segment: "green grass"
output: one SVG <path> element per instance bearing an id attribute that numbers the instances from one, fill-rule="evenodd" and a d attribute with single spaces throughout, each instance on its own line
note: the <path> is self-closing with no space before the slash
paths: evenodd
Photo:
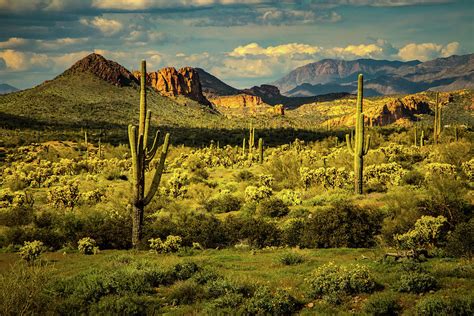
<path id="1" fill-rule="evenodd" d="M 193 256 L 180 257 L 176 255 L 162 255 L 141 251 L 104 251 L 96 255 L 88 256 L 77 254 L 45 253 L 40 261 L 44 268 L 43 272 L 49 281 L 59 278 L 65 278 L 96 269 L 111 271 L 117 267 L 124 257 L 130 260 L 126 265 L 132 265 L 136 262 L 146 262 L 168 268 L 180 262 L 192 261 L 203 267 L 210 268 L 231 281 L 269 287 L 274 290 L 278 288 L 284 289 L 306 305 L 300 314 L 319 312 L 323 313 L 331 311 L 339 313 L 360 312 L 370 295 L 361 294 L 348 299 L 341 305 L 331 306 L 321 300 L 315 300 L 307 296 L 307 286 L 304 280 L 313 269 L 330 262 L 342 265 L 359 264 L 368 267 L 377 283 L 382 285 L 376 293 L 392 293 L 408 315 L 412 314 L 414 306 L 422 297 L 415 294 L 405 294 L 393 292 L 393 283 L 399 276 L 399 264 L 380 263 L 381 251 L 370 249 L 347 249 L 293 250 L 307 259 L 299 265 L 289 266 L 279 263 L 278 260 L 288 249 L 247 250 L 223 249 L 225 250 L 211 250 L 195 251 Z M 467 295 L 474 290 L 474 267 L 472 263 L 458 260 L 432 259 L 421 265 L 435 275 L 441 284 L 441 288 L 437 293 L 446 296 Z M 204 297 L 191 305 L 183 304 L 175 306 L 164 306 L 161 311 L 176 314 L 203 312 L 208 301 Z M 8 276 L 12 270 L 23 264 L 18 262 L 19 256 L 15 254 L 0 254 L 0 273 Z M 176 286 L 159 286 L 154 295 L 164 300 Z"/>

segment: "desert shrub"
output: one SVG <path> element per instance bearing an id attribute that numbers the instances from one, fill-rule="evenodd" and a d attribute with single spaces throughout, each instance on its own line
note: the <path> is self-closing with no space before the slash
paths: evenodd
<path id="1" fill-rule="evenodd" d="M 254 174 L 247 170 L 243 170 L 239 172 L 235 175 L 236 180 L 240 182 L 247 181 L 248 181 L 254 178 Z"/>
<path id="2" fill-rule="evenodd" d="M 422 185 L 424 181 L 424 175 L 420 172 L 416 170 L 411 170 L 407 172 L 402 176 L 402 183 L 409 185 L 417 186 L 418 187 Z"/>
<path id="3" fill-rule="evenodd" d="M 210 199 L 204 203 L 204 207 L 208 212 L 219 213 L 225 213 L 239 210 L 241 206 L 242 202 L 240 199 L 233 195 L 228 192 L 225 192 L 220 194 L 216 197 Z"/>
<path id="4" fill-rule="evenodd" d="M 203 285 L 211 282 L 216 280 L 220 278 L 219 274 L 214 270 L 209 268 L 203 267 L 205 268 L 201 269 L 194 274 L 193 279 L 197 284 Z"/>
<path id="5" fill-rule="evenodd" d="M 379 211 L 362 209 L 362 208 L 346 202 L 344 203 L 336 203 L 330 207 L 312 214 L 312 218 L 306 220 L 302 235 L 301 246 L 309 248 L 326 248 L 349 247 L 353 248 L 360 247 L 371 247 L 374 243 L 374 236 L 379 233 L 383 217 Z"/>
<path id="6" fill-rule="evenodd" d="M 27 262 L 31 263 L 38 259 L 40 256 L 44 251 L 44 246 L 43 242 L 36 240 L 29 242 L 25 242 L 23 247 L 20 248 L 19 253 L 20 257 Z"/>
<path id="7" fill-rule="evenodd" d="M 406 271 L 400 275 L 398 283 L 396 285 L 396 289 L 398 292 L 419 293 L 424 293 L 433 290 L 437 289 L 438 285 L 437 281 L 432 275 L 427 272 L 423 271 Z"/>
<path id="8" fill-rule="evenodd" d="M 281 217 L 285 216 L 289 213 L 289 209 L 287 205 L 280 199 L 276 198 L 268 198 L 270 199 L 265 199 L 260 202 L 257 206 L 257 212 L 260 216 L 271 217 Z"/>
<path id="9" fill-rule="evenodd" d="M 304 219 L 300 218 L 290 218 L 283 224 L 282 229 L 282 244 L 292 247 L 296 246 L 300 244 L 301 238 L 305 224 Z"/>
<path id="10" fill-rule="evenodd" d="M 0 315 L 39 315 L 46 314 L 48 303 L 42 292 L 45 284 L 50 281 L 52 269 L 50 266 L 41 266 L 37 265 L 31 266 L 26 266 L 23 264 L 17 264 L 10 269 L 7 273 L 0 273 Z"/>
<path id="11" fill-rule="evenodd" d="M 190 261 L 184 261 L 186 262 L 176 264 L 171 268 L 170 273 L 173 279 L 178 280 L 186 280 L 190 278 L 199 271 L 200 271 L 200 267 L 194 262 Z"/>
<path id="12" fill-rule="evenodd" d="M 474 158 L 472 158 L 472 159 L 463 163 L 462 162 L 461 168 L 465 176 L 470 182 L 474 181 Z"/>
<path id="13" fill-rule="evenodd" d="M 182 237 L 178 236 L 169 235 L 164 242 L 159 238 L 153 238 L 148 240 L 151 249 L 158 253 L 170 253 L 179 251 L 181 247 L 182 241 Z"/>
<path id="14" fill-rule="evenodd" d="M 319 267 L 310 274 L 305 280 L 309 286 L 309 296 L 313 298 L 328 296 L 351 295 L 361 293 L 372 293 L 377 285 L 366 267 L 358 265 L 347 267 L 335 265 L 335 264 L 331 262 Z"/>
<path id="15" fill-rule="evenodd" d="M 235 244 L 241 241 L 246 241 L 251 247 L 262 248 L 268 246 L 278 246 L 281 242 L 281 233 L 275 223 L 265 221 L 264 219 L 258 218 L 232 217 L 228 217 L 224 222 L 225 235 L 231 244 Z"/>
<path id="16" fill-rule="evenodd" d="M 302 255 L 295 253 L 285 253 L 279 258 L 279 262 L 284 265 L 292 265 L 299 264 L 303 262 L 304 262 L 304 258 Z"/>
<path id="17" fill-rule="evenodd" d="M 279 289 L 274 293 L 267 287 L 263 286 L 264 287 L 258 287 L 253 296 L 245 302 L 241 309 L 244 314 L 259 315 L 289 315 L 294 313 L 301 308 L 301 304 L 292 296 L 286 291 Z"/>
<path id="18" fill-rule="evenodd" d="M 460 223 L 455 227 L 454 231 L 452 231 L 448 237 L 447 244 L 445 248 L 450 255 L 458 257 L 466 257 L 470 259 L 473 257 L 474 251 L 474 218 L 471 218 L 468 222 Z"/>
<path id="19" fill-rule="evenodd" d="M 235 310 L 237 308 L 243 303 L 245 298 L 242 294 L 238 293 L 229 292 L 222 295 L 212 300 L 207 306 L 209 313 L 216 313 L 216 309 L 227 309 L 223 314 L 232 314 Z"/>
<path id="20" fill-rule="evenodd" d="M 142 296 L 131 294 L 133 295 L 108 295 L 101 298 L 100 301 L 92 305 L 89 310 L 90 314 L 101 315 L 145 315 L 154 314 L 158 312 L 160 308 L 160 304 L 158 300 L 152 296 Z"/>
<path id="21" fill-rule="evenodd" d="M 96 241 L 93 239 L 89 237 L 87 237 L 80 239 L 78 242 L 78 248 L 79 252 L 86 255 L 90 255 L 98 253 L 99 249 L 96 245 Z"/>
<path id="22" fill-rule="evenodd" d="M 270 155 L 265 165 L 266 171 L 271 174 L 274 178 L 276 182 L 281 183 L 283 187 L 288 188 L 294 188 L 298 186 L 300 179 L 299 170 L 301 166 L 301 161 L 298 156 L 297 152 L 286 152 L 282 153 L 274 154 Z"/>
<path id="23" fill-rule="evenodd" d="M 190 213 L 186 214 L 183 214 L 177 218 L 178 225 L 177 226 L 177 234 L 183 238 L 183 245 L 191 246 L 193 242 L 197 242 L 205 248 L 214 248 L 226 245 L 227 244 L 227 240 L 222 223 L 214 215 L 210 215 L 198 213 Z"/>
<path id="24" fill-rule="evenodd" d="M 389 294 L 385 293 L 381 293 L 379 294 L 375 294 L 369 297 L 364 306 L 364 312 L 370 315 L 379 316 L 393 316 L 401 314 L 402 308 L 397 301 L 396 296 L 390 293 Z"/>
<path id="25" fill-rule="evenodd" d="M 202 291 L 201 287 L 193 281 L 188 280 L 186 281 L 182 281 L 177 283 L 173 285 L 168 293 L 167 297 L 167 301 L 174 305 L 185 304 L 191 304 L 197 300 L 201 297 Z"/>
<path id="26" fill-rule="evenodd" d="M 429 216 L 423 216 L 415 222 L 415 228 L 403 234 L 393 236 L 400 248 L 413 250 L 423 248 L 433 249 L 439 241 L 441 235 L 442 229 L 448 219 L 442 216 L 435 217 Z"/>
<path id="27" fill-rule="evenodd" d="M 420 300 L 415 307 L 417 315 L 424 316 L 438 316 L 461 315 L 472 315 L 474 312 L 474 298 L 472 295 L 468 295 L 468 297 L 444 297 L 437 295 L 428 296 Z"/>
<path id="28" fill-rule="evenodd" d="M 33 220 L 34 216 L 33 207 L 26 207 L 22 206 L 20 207 L 10 207 L 0 208 L 0 225 L 12 227 L 17 226 L 28 225 Z"/>
<path id="29" fill-rule="evenodd" d="M 408 187 L 398 187 L 392 189 L 385 195 L 384 200 L 385 207 L 384 207 L 386 215 L 383 221 L 381 233 L 384 241 L 391 246 L 395 246 L 395 241 L 393 236 L 397 234 L 402 234 L 413 228 L 413 223 L 423 215 L 420 209 L 420 204 L 424 203 L 425 196 L 414 190 Z M 411 198 L 407 198 L 408 195 Z"/>
<path id="30" fill-rule="evenodd" d="M 444 177 L 453 178 L 456 174 L 456 166 L 451 164 L 445 163 L 429 163 L 424 167 L 425 171 L 425 178 L 428 182 L 439 177 Z"/>
<path id="31" fill-rule="evenodd" d="M 472 206 L 465 198 L 467 190 L 462 182 L 448 177 L 435 177 L 428 183 L 427 190 L 428 197 L 420 206 L 424 215 L 437 216 L 441 215 L 448 219 L 447 226 L 452 229 L 457 223 L 466 221 L 472 214 Z"/>

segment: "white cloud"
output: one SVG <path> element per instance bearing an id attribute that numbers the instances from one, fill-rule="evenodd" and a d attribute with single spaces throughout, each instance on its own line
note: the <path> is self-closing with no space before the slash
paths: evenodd
<path id="1" fill-rule="evenodd" d="M 0 58 L 4 60 L 7 70 L 14 71 L 23 71 L 28 70 L 34 68 L 46 68 L 50 64 L 48 56 L 46 54 L 28 53 L 16 51 L 17 50 L 8 49 L 6 50 L 0 51 Z"/>
<path id="2" fill-rule="evenodd" d="M 460 46 L 458 42 L 451 42 L 450 44 L 444 45 L 433 43 L 421 43 L 419 44 L 415 43 L 411 43 L 406 45 L 399 50 L 398 55 L 402 60 L 416 60 L 425 61 L 440 57 L 447 57 L 457 53 Z"/>
<path id="3" fill-rule="evenodd" d="M 115 35 L 116 34 L 120 32 L 123 28 L 123 24 L 120 22 L 116 20 L 103 18 L 101 17 L 95 17 L 94 19 L 88 20 L 84 18 L 80 20 L 81 24 L 93 27 L 101 31 L 104 35 L 109 36 Z"/>
<path id="4" fill-rule="evenodd" d="M 280 56 L 301 54 L 312 55 L 317 53 L 321 51 L 320 47 L 305 44 L 297 43 L 292 43 L 281 45 L 273 46 L 269 46 L 265 48 L 256 43 L 251 43 L 244 46 L 238 46 L 231 52 L 227 55 L 234 57 L 241 57 L 255 55 L 276 56 Z"/>

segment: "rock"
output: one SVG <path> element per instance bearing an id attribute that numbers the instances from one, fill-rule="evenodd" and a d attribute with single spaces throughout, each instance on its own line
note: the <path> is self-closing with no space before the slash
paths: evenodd
<path id="1" fill-rule="evenodd" d="M 278 115 L 284 115 L 285 112 L 283 104 L 278 104 L 273 107 L 273 112 Z"/>
<path id="2" fill-rule="evenodd" d="M 245 94 L 239 94 L 232 96 L 225 96 L 212 99 L 211 98 L 211 102 L 215 105 L 219 107 L 234 108 L 255 108 L 269 106 L 263 102 L 261 98 L 257 96 Z"/>
<path id="3" fill-rule="evenodd" d="M 98 54 L 93 53 L 78 61 L 60 76 L 65 76 L 81 72 L 88 72 L 116 86 L 129 86 L 133 84 L 137 84 L 138 82 L 134 75 L 124 67 L 113 61 L 105 59 L 104 57 Z"/>
<path id="4" fill-rule="evenodd" d="M 380 112 L 376 115 L 372 117 L 372 125 L 376 125 L 381 126 L 390 124 L 394 123 L 400 119 L 415 120 L 415 114 L 426 114 L 431 113 L 428 101 L 424 99 L 413 96 L 407 96 L 401 99 L 397 99 L 385 104 Z"/>
<path id="5" fill-rule="evenodd" d="M 156 72 L 148 72 L 146 81 L 148 85 L 152 87 L 160 93 L 161 95 L 169 97 L 175 97 L 181 95 L 206 105 L 210 105 L 210 102 L 205 98 L 203 94 L 198 72 L 193 67 L 185 67 L 177 70 L 173 67 L 165 67 Z M 139 79 L 141 75 L 138 71 L 133 74 Z"/>

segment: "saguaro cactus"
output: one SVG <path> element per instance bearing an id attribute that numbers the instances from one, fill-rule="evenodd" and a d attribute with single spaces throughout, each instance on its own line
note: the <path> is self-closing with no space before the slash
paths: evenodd
<path id="1" fill-rule="evenodd" d="M 168 152 L 169 142 L 169 133 L 166 134 L 161 150 L 160 159 L 147 193 L 145 193 L 145 169 L 149 167 L 150 163 L 154 158 L 158 148 L 159 130 L 156 134 L 151 148 L 148 147 L 148 137 L 151 120 L 151 111 L 147 111 L 146 96 L 146 61 L 143 60 L 141 64 L 141 71 L 140 110 L 138 130 L 138 135 L 136 126 L 128 125 L 128 131 L 132 160 L 132 167 L 134 187 L 133 192 L 133 216 L 132 243 L 134 247 L 138 246 L 142 237 L 143 216 L 145 206 L 149 204 L 156 193 L 158 189 L 164 169 L 165 160 Z"/>
<path id="2" fill-rule="evenodd" d="M 368 153 L 370 144 L 370 135 L 368 135 L 364 143 L 364 125 L 363 102 L 363 75 L 359 73 L 358 80 L 358 89 L 356 111 L 356 123 L 355 136 L 351 136 L 348 134 L 346 134 L 346 139 L 347 147 L 354 157 L 354 168 L 355 190 L 356 194 L 363 194 L 363 157 Z"/>
<path id="3" fill-rule="evenodd" d="M 433 137 L 435 144 L 438 144 L 439 140 L 439 137 L 441 133 L 441 126 L 442 110 L 439 101 L 439 93 L 436 93 L 436 97 L 435 112 L 434 125 L 433 123 L 434 128 Z"/>
<path id="4" fill-rule="evenodd" d="M 250 123 L 249 130 L 249 141 L 248 139 L 249 147 L 249 153 L 253 153 L 252 152 L 255 146 L 255 129 L 252 124 L 253 123 Z"/>
<path id="5" fill-rule="evenodd" d="M 87 131 L 85 131 L 84 134 L 84 144 L 86 151 L 86 158 L 87 160 L 89 155 L 88 146 L 88 138 Z"/>
<path id="6" fill-rule="evenodd" d="M 420 139 L 420 147 L 423 147 L 424 145 L 424 132 L 422 129 Z"/>
<path id="7" fill-rule="evenodd" d="M 242 146 L 242 156 L 245 156 L 246 152 L 246 139 L 244 136 Z"/>
<path id="8" fill-rule="evenodd" d="M 418 136 L 416 135 L 418 135 L 418 131 L 417 127 L 415 127 L 414 132 L 414 145 L 416 148 L 418 140 Z"/>
<path id="9" fill-rule="evenodd" d="M 262 164 L 263 162 L 264 156 L 263 139 L 261 138 L 259 138 L 258 145 L 259 159 L 259 163 Z"/>

